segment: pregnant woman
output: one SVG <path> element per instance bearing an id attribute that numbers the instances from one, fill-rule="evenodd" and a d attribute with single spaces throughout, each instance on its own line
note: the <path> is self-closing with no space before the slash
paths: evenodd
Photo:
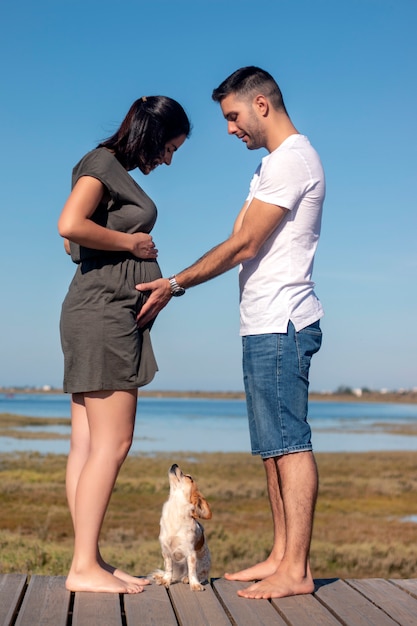
<path id="1" fill-rule="evenodd" d="M 139 593 L 149 581 L 134 577 L 106 563 L 99 552 L 99 535 L 117 475 L 132 443 L 137 403 L 137 388 L 151 382 L 157 369 L 150 340 L 150 326 L 138 329 L 136 319 L 146 297 L 135 289 L 135 284 L 152 281 L 161 276 L 156 258 L 158 253 L 150 233 L 156 221 L 157 211 L 153 201 L 128 173 L 137 167 L 145 176 L 161 164 L 170 165 L 174 154 L 190 134 L 190 123 L 184 110 L 175 100 L 161 96 L 147 96 L 134 102 L 116 133 L 83 157 L 73 169 L 72 190 L 59 218 L 58 229 L 77 268 L 62 307 L 60 328 L 64 362 L 64 391 L 71 394 L 71 446 L 67 464 L 66 491 L 75 534 L 73 559 L 66 582 L 68 590 L 122 593 Z"/>

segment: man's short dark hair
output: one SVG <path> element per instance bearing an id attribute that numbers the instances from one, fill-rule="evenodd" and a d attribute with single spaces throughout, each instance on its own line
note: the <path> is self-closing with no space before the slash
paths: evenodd
<path id="1" fill-rule="evenodd" d="M 269 73 L 255 66 L 247 66 L 237 70 L 222 82 L 217 88 L 213 90 L 212 99 L 216 102 L 220 103 L 228 95 L 233 94 L 244 99 L 252 98 L 259 93 L 269 98 L 274 108 L 278 110 L 280 109 L 286 111 L 281 91 L 277 83 Z"/>

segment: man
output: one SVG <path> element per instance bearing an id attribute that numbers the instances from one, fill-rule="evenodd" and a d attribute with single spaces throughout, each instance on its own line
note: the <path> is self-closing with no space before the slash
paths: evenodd
<path id="1" fill-rule="evenodd" d="M 319 238 L 322 208 L 325 192 L 324 173 L 318 156 L 306 137 L 298 133 L 287 113 L 279 87 L 270 74 L 256 67 L 246 67 L 236 71 L 213 91 L 213 99 L 219 103 L 228 125 L 228 132 L 242 140 L 250 150 L 265 148 L 269 154 L 263 158 L 252 180 L 248 197 L 236 220 L 232 235 L 188 268 L 172 277 L 136 286 L 152 292 L 138 320 L 141 325 L 153 318 L 173 296 L 182 295 L 186 289 L 206 281 L 240 264 L 239 278 L 241 297 L 240 310 L 244 377 L 252 452 L 261 456 L 265 468 L 274 529 L 274 544 L 267 560 L 233 574 L 224 574 L 228 580 L 258 581 L 237 593 L 246 598 L 273 598 L 314 592 L 314 584 L 309 565 L 309 554 L 318 483 L 318 475 L 311 443 L 311 431 L 307 422 L 308 378 L 311 357 L 321 346 L 319 319 L 323 316 L 322 307 L 313 290 L 312 273 L 314 256 Z"/>

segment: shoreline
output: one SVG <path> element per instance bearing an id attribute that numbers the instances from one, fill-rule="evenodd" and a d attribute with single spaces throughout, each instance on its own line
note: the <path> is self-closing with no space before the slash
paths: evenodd
<path id="1" fill-rule="evenodd" d="M 379 392 L 365 392 L 360 395 L 349 393 L 342 394 L 327 392 L 319 392 L 311 391 L 308 399 L 312 401 L 332 402 L 383 403 L 417 404 L 417 391 Z M 177 398 L 208 399 L 232 399 L 245 400 L 245 395 L 244 391 L 216 391 L 194 390 L 183 391 L 171 390 L 148 390 L 140 389 L 138 392 L 138 397 L 149 398 Z M 11 396 L 18 394 L 46 395 L 63 394 L 63 390 L 54 388 L 49 390 L 36 388 L 0 387 L 0 393 Z"/>
<path id="2" fill-rule="evenodd" d="M 309 395 L 309 400 L 314 401 L 337 402 L 357 402 L 402 403 L 417 404 L 417 392 L 395 392 L 383 393 L 373 392 L 365 393 L 360 396 L 353 394 L 347 394 L 312 392 Z M 215 391 L 164 391 L 138 391 L 138 397 L 149 397 L 172 398 L 178 397 L 183 398 L 225 399 L 238 399 L 245 400 L 245 393 L 236 391 L 227 391 L 223 392 Z"/>

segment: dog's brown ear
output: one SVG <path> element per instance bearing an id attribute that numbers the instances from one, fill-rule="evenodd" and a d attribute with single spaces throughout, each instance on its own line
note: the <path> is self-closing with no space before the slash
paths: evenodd
<path id="1" fill-rule="evenodd" d="M 212 513 L 209 505 L 205 498 L 198 492 L 194 495 L 196 495 L 196 499 L 194 505 L 194 515 L 192 516 L 202 519 L 211 519 Z"/>

